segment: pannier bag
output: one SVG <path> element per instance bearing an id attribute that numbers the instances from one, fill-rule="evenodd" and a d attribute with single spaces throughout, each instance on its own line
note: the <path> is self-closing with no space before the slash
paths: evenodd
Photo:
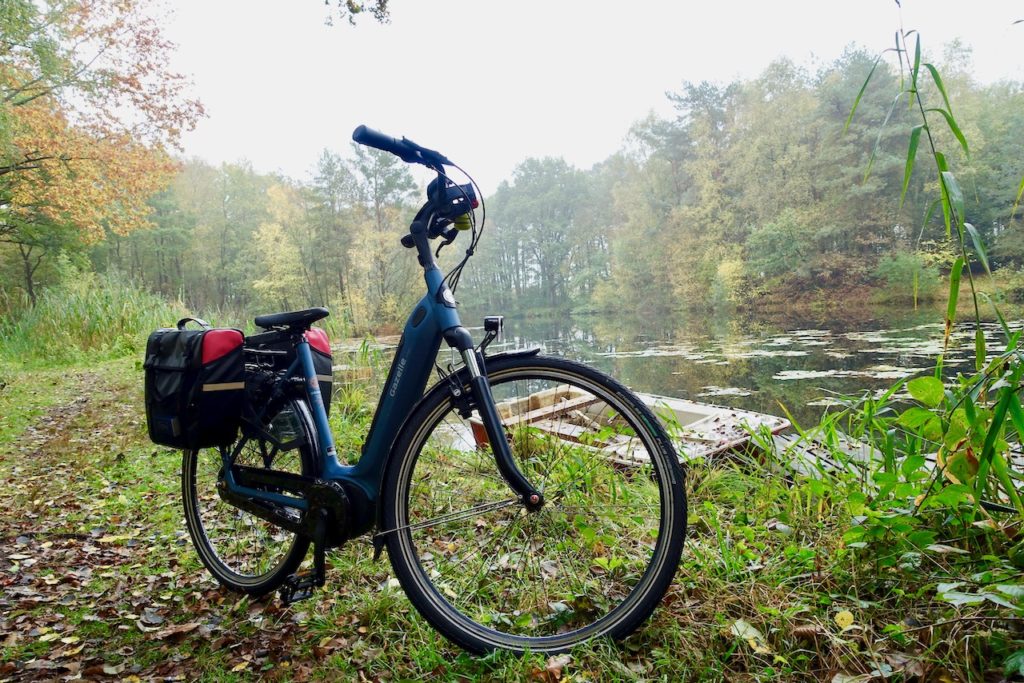
<path id="1" fill-rule="evenodd" d="M 333 360 L 327 334 L 323 329 L 312 327 L 303 334 L 310 345 L 314 368 L 320 388 L 325 409 L 329 415 L 333 386 Z M 265 359 L 272 359 L 275 370 L 287 370 L 296 357 L 290 334 L 278 331 L 269 331 L 247 337 L 245 341 L 246 348 Z"/>
<path id="2" fill-rule="evenodd" d="M 229 444 L 236 439 L 240 420 L 244 388 L 243 333 L 237 329 L 211 328 L 202 320 L 185 318 L 173 329 L 160 329 L 152 333 L 148 340 L 144 364 L 146 417 L 150 437 L 155 443 L 185 449 L 202 448 Z M 190 320 L 204 326 L 199 330 L 183 329 Z"/>

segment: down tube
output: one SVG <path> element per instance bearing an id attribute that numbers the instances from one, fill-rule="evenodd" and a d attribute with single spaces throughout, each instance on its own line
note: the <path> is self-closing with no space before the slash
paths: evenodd
<path id="1" fill-rule="evenodd" d="M 452 311 L 433 303 L 429 294 L 418 303 L 406 325 L 380 399 L 359 461 L 355 466 L 336 473 L 346 479 L 356 482 L 373 501 L 377 500 L 382 472 L 392 445 L 402 425 L 424 393 L 443 337 L 440 318 L 444 319 L 444 328 L 449 327 Z"/>

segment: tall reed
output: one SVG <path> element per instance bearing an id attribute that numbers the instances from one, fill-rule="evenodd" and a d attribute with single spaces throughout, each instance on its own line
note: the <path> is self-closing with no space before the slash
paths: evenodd
<path id="1" fill-rule="evenodd" d="M 0 321 L 0 360 L 16 364 L 45 365 L 101 360 L 143 353 L 147 334 L 154 328 L 169 326 L 186 313 L 182 304 L 167 301 L 138 287 L 122 277 L 111 275 L 101 276 L 85 273 L 57 287 L 44 290 L 40 295 L 36 306 L 25 308 L 8 319 Z"/>

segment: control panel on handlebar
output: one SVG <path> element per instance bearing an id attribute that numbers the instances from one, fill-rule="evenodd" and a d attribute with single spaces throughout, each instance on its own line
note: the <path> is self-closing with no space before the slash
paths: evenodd
<path id="1" fill-rule="evenodd" d="M 465 214 L 479 206 L 473 186 L 469 184 L 462 185 L 448 184 L 444 178 L 438 177 L 428 185 L 427 194 L 440 217 L 453 220 Z"/>

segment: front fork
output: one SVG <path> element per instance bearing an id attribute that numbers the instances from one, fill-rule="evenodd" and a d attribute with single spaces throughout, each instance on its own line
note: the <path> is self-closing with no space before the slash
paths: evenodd
<path id="1" fill-rule="evenodd" d="M 460 353 L 470 378 L 469 384 L 473 400 L 485 429 L 496 463 L 497 469 L 513 491 L 518 495 L 527 509 L 533 511 L 543 506 L 544 500 L 542 493 L 535 488 L 516 465 L 511 449 L 498 413 L 487 377 L 482 371 L 469 333 L 464 327 L 457 327 L 445 333 L 446 341 Z"/>

